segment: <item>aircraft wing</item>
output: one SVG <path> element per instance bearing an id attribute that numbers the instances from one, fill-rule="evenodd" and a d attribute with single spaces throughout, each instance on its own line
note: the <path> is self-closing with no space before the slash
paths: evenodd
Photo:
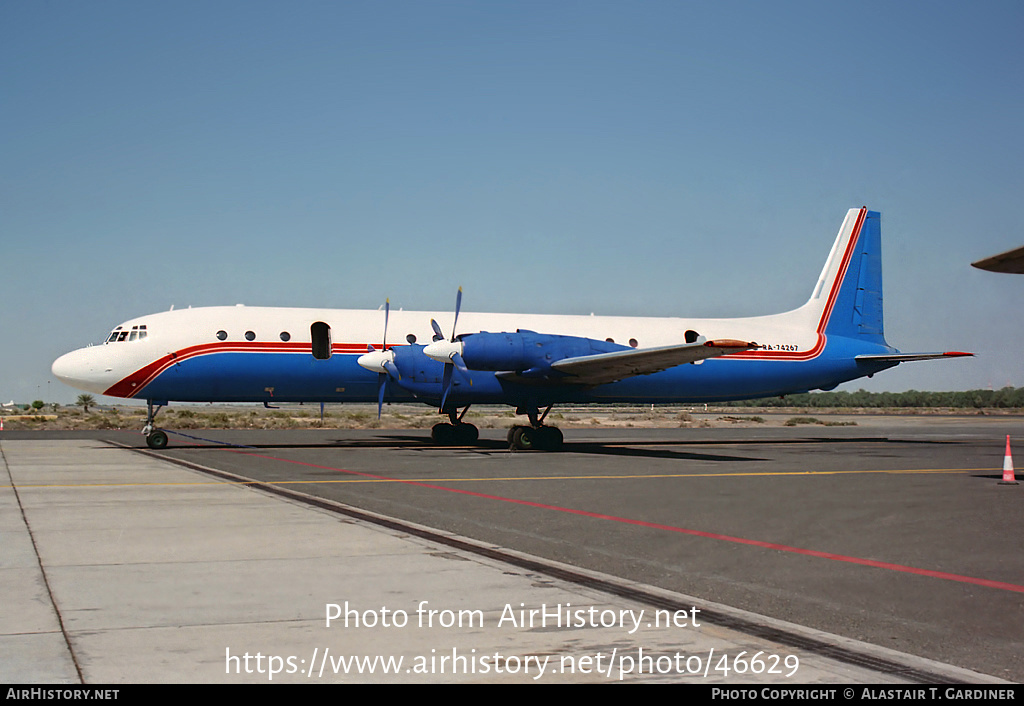
<path id="1" fill-rule="evenodd" d="M 973 263 L 972 266 L 977 268 L 994 272 L 1022 274 L 1024 271 L 1024 247 L 1023 247 L 986 258 Z"/>
<path id="2" fill-rule="evenodd" d="M 610 383 L 632 376 L 652 374 L 680 365 L 739 351 L 757 348 L 757 344 L 727 339 L 720 339 L 646 349 L 621 351 L 562 359 L 552 364 L 552 368 L 569 376 L 564 382 L 583 385 L 597 385 Z"/>
<path id="3" fill-rule="evenodd" d="M 855 356 L 855 360 L 861 361 L 878 362 L 891 362 L 896 363 L 927 360 L 952 358 L 957 357 L 968 357 L 973 356 L 973 353 L 954 351 L 947 352 L 923 353 L 899 354 L 887 354 L 859 355 Z"/>

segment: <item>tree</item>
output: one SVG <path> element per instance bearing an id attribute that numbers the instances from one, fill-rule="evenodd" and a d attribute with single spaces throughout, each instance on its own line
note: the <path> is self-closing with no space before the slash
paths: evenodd
<path id="1" fill-rule="evenodd" d="M 77 397 L 76 404 L 83 407 L 83 412 L 88 413 L 89 406 L 95 404 L 95 400 L 93 396 L 88 394 L 82 394 Z"/>

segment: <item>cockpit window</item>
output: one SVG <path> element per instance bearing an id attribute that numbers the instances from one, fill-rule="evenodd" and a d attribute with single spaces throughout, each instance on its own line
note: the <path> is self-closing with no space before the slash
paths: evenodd
<path id="1" fill-rule="evenodd" d="M 125 330 L 120 326 L 116 327 L 106 339 L 106 343 L 141 340 L 147 338 L 148 333 L 146 325 L 137 325 L 131 327 L 131 331 Z"/>

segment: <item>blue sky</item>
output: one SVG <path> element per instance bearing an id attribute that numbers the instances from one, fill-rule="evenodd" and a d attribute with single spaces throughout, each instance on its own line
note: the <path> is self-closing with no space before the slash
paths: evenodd
<path id="1" fill-rule="evenodd" d="M 50 362 L 62 352 L 96 341 L 122 320 L 174 306 L 232 304 L 376 308 L 389 296 L 394 307 L 449 310 L 461 284 L 465 310 L 657 315 L 736 316 L 779 312 L 805 302 L 847 208 L 864 205 L 882 212 L 887 339 L 903 351 L 963 349 L 979 354 L 972 360 L 904 365 L 846 389 L 898 390 L 1022 386 L 1024 277 L 977 272 L 968 263 L 1023 244 L 1018 212 L 1024 188 L 1024 6 L 1017 2 L 723 2 L 38 2 L 0 4 L 0 292 L 0 398 L 72 401 L 78 393 L 51 379 Z"/>

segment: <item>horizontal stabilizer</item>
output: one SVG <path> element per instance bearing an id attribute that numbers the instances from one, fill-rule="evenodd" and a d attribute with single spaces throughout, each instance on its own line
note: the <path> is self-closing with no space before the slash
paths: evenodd
<path id="1" fill-rule="evenodd" d="M 974 353 L 954 351 L 947 352 L 925 353 L 895 354 L 859 355 L 854 358 L 859 361 L 882 362 L 889 362 L 896 363 L 938 359 L 943 359 L 961 357 L 971 357 Z"/>
<path id="2" fill-rule="evenodd" d="M 551 368 L 572 376 L 564 381 L 577 384 L 592 385 L 606 384 L 629 377 L 656 373 L 676 366 L 730 353 L 758 348 L 756 343 L 724 339 L 645 349 L 621 351 L 564 359 L 552 364 Z"/>

